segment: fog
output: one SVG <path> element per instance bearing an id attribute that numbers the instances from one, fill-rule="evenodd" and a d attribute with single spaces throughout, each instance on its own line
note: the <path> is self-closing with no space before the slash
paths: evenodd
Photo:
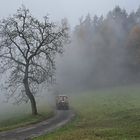
<path id="1" fill-rule="evenodd" d="M 98 0 L 74 0 L 58 0 L 60 1 L 54 0 L 35 0 L 37 1 L 31 0 L 12 0 L 12 2 L 10 2 L 7 0 L 1 0 L 0 3 L 0 17 L 2 17 L 2 18 L 7 16 L 10 14 L 14 14 L 19 7 L 23 4 L 28 8 L 29 8 L 33 15 L 37 16 L 39 18 L 47 14 L 49 14 L 52 20 L 59 21 L 63 18 L 66 17 L 67 17 L 69 21 L 71 26 L 74 27 L 79 22 L 79 18 L 82 16 L 86 16 L 89 12 L 92 15 L 97 14 L 98 16 L 101 15 L 106 15 L 108 11 L 109 11 L 117 5 L 118 5 L 122 8 L 124 8 L 129 12 L 131 12 L 133 9 L 134 11 L 138 8 L 139 2 L 139 0 L 133 0 L 135 1 L 129 0 L 110 0 L 106 1 Z"/>
<path id="2" fill-rule="evenodd" d="M 87 16 L 81 18 L 78 25 L 74 29 L 72 33 L 72 39 L 71 43 L 67 48 L 63 56 L 57 59 L 57 83 L 61 90 L 63 89 L 67 91 L 80 90 L 89 90 L 109 87 L 120 86 L 139 83 L 140 74 L 139 72 L 139 67 L 136 63 L 138 61 L 136 57 L 137 53 L 136 45 L 139 41 L 134 38 L 131 40 L 130 35 L 133 29 L 136 26 L 140 24 L 138 18 L 139 9 L 137 9 L 135 13 L 134 12 L 129 14 L 129 12 L 117 6 L 117 7 L 111 10 L 106 16 L 102 16 L 98 17 L 96 15 L 92 15 L 88 14 Z M 132 19 L 133 13 L 134 15 L 134 19 Z"/>
<path id="3" fill-rule="evenodd" d="M 0 18 L 6 17 L 10 14 L 15 13 L 17 9 L 23 4 L 29 8 L 33 15 L 39 18 L 42 17 L 48 13 L 51 20 L 58 21 L 65 17 L 68 19 L 69 25 L 71 27 L 70 31 L 71 37 L 71 43 L 65 46 L 65 50 L 62 56 L 57 56 L 56 63 L 56 81 L 55 85 L 48 90 L 48 87 L 42 89 L 38 91 L 42 95 L 38 94 L 36 98 L 38 103 L 42 102 L 49 102 L 50 105 L 53 99 L 52 94 L 57 92 L 63 94 L 85 90 L 98 89 L 108 87 L 118 86 L 130 84 L 134 84 L 139 82 L 139 65 L 131 66 L 133 65 L 129 60 L 136 59 L 130 52 L 128 45 L 132 41 L 129 37 L 130 32 L 132 31 L 134 26 L 140 24 L 140 16 L 136 16 L 139 3 L 139 0 L 135 0 L 135 2 L 131 0 L 111 0 L 105 1 L 97 0 L 99 1 L 91 0 L 82 0 L 73 1 L 75 0 L 68 1 L 62 0 L 58 1 L 54 0 L 50 1 L 46 0 L 39 0 L 35 1 L 31 0 L 14 0 L 9 4 L 9 0 L 1 1 L 0 8 Z M 1 90 L 0 99 L 0 115 L 3 115 L 5 110 L 11 106 L 14 108 L 18 108 L 13 103 L 13 99 L 7 103 L 5 95 L 6 91 Z M 120 13 L 115 13 L 114 7 L 119 5 L 121 9 Z M 133 18 L 133 14 L 130 12 L 134 12 L 134 20 Z M 126 9 L 126 13 L 124 12 L 124 8 Z M 112 13 L 108 14 L 110 10 Z M 131 46 L 134 46 L 133 42 Z M 132 60 L 136 62 L 138 60 Z M 116 15 L 121 14 L 123 15 Z"/>

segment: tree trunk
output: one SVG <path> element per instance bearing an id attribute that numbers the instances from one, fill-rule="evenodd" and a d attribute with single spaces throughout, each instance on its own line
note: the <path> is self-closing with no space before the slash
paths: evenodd
<path id="1" fill-rule="evenodd" d="M 25 74 L 23 82 L 24 84 L 26 95 L 27 95 L 29 99 L 31 104 L 32 114 L 33 115 L 37 115 L 38 114 L 37 109 L 36 102 L 34 97 L 30 90 L 28 80 L 28 65 L 25 70 Z"/>

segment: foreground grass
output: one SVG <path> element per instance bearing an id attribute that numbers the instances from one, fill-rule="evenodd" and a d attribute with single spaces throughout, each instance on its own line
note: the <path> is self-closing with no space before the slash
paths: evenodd
<path id="1" fill-rule="evenodd" d="M 72 95 L 71 99 L 71 103 L 73 107 L 76 111 L 77 112 L 77 116 L 73 122 L 60 129 L 55 132 L 35 139 L 36 140 L 139 140 L 140 138 L 140 89 L 138 86 L 132 87 L 125 87 L 108 89 L 89 92 L 87 92 L 75 95 Z"/>
<path id="2" fill-rule="evenodd" d="M 47 106 L 47 107 L 44 105 L 39 106 L 39 111 L 38 109 L 39 114 L 36 116 L 31 115 L 31 111 L 29 107 L 31 106 L 28 105 L 23 106 L 9 107 L 10 108 L 6 109 L 5 108 L 6 112 L 2 111 L 4 112 L 3 115 L 0 115 L 0 131 L 3 131 L 12 129 L 25 126 L 33 124 L 44 120 L 52 116 L 53 114 L 53 112 L 51 108 Z"/>

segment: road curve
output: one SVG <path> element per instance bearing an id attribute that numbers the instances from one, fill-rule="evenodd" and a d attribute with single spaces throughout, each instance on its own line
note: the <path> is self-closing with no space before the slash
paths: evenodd
<path id="1" fill-rule="evenodd" d="M 40 123 L 25 127 L 19 128 L 12 130 L 4 132 L 0 132 L 0 140 L 27 140 L 31 138 L 39 136 L 53 131 L 58 128 L 59 128 L 64 125 L 71 120 L 74 116 L 74 112 L 71 110 L 68 110 L 64 111 L 56 111 L 56 115 L 54 117 L 42 122 L 40 122 Z"/>

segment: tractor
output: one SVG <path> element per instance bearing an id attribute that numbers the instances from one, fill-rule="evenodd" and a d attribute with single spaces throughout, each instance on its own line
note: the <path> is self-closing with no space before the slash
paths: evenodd
<path id="1" fill-rule="evenodd" d="M 60 95 L 56 96 L 56 106 L 57 110 L 68 110 L 69 108 L 68 96 L 64 95 Z"/>

